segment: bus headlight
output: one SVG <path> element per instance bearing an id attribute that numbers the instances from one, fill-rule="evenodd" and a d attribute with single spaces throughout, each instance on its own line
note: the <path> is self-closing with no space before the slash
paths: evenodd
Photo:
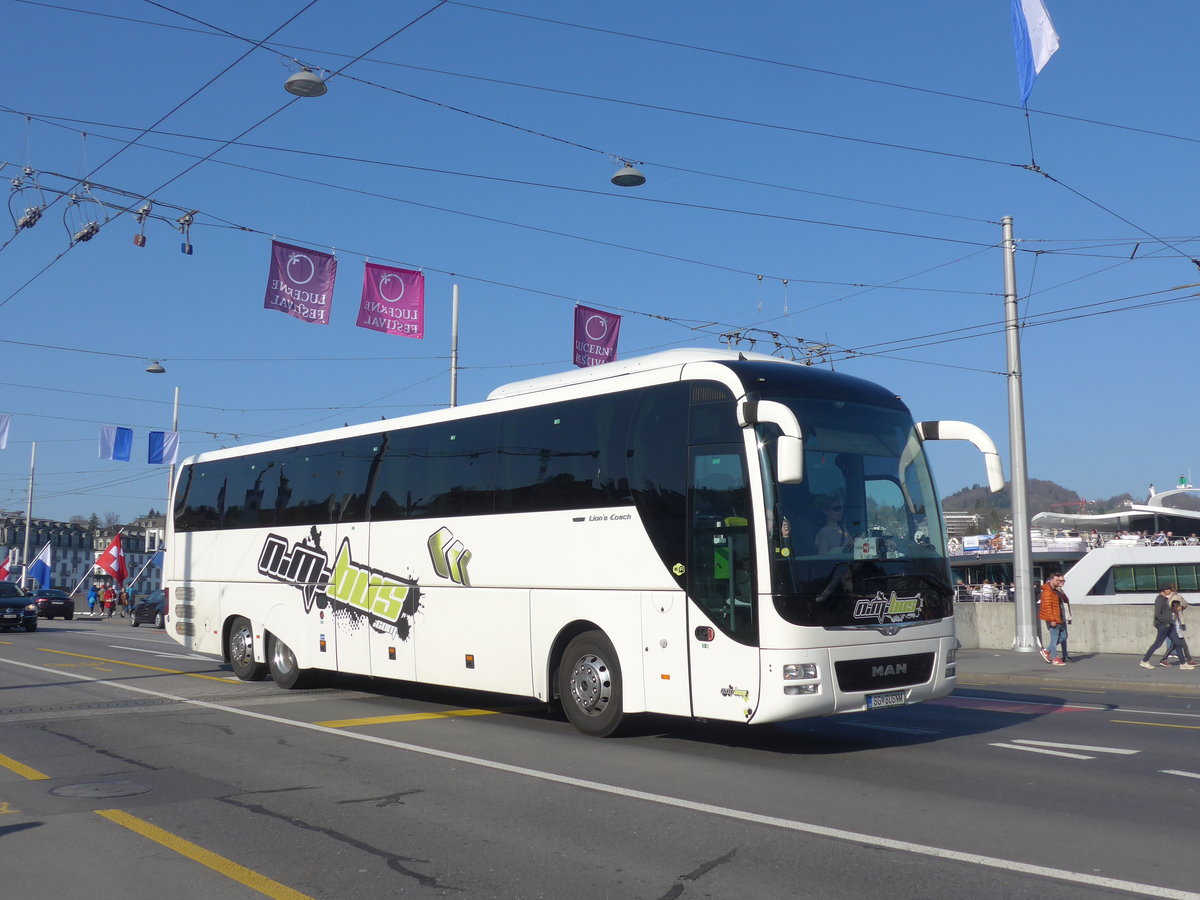
<path id="1" fill-rule="evenodd" d="M 950 649 L 947 653 L 945 673 L 945 677 L 949 678 L 956 677 L 956 649 Z"/>
<path id="2" fill-rule="evenodd" d="M 819 685 L 816 683 L 810 683 L 806 684 L 790 684 L 784 686 L 783 691 L 785 695 L 817 694 Z"/>
<path id="3" fill-rule="evenodd" d="M 817 665 L 810 663 L 803 664 L 785 664 L 783 667 L 783 680 L 792 680 L 815 679 L 817 676 Z"/>

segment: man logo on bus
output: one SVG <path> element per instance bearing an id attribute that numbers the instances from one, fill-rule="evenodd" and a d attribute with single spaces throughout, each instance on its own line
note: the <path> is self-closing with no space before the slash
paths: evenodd
<path id="1" fill-rule="evenodd" d="M 881 624 L 899 622 L 918 619 L 922 610 L 924 601 L 923 596 L 919 593 L 911 597 L 898 597 L 894 590 L 888 597 L 881 592 L 877 592 L 874 598 L 864 598 L 856 601 L 853 613 L 854 619 L 876 619 Z"/>
<path id="2" fill-rule="evenodd" d="M 418 582 L 357 564 L 352 560 L 349 539 L 343 539 L 336 558 L 330 567 L 327 553 L 320 547 L 320 532 L 313 526 L 309 538 L 290 547 L 286 538 L 270 533 L 264 542 L 258 563 L 258 572 L 272 579 L 299 588 L 303 596 L 305 612 L 310 613 L 314 604 L 323 609 L 329 607 L 347 613 L 353 618 L 364 618 L 373 625 L 395 628 L 400 640 L 406 640 L 410 632 L 412 619 L 421 604 Z"/>

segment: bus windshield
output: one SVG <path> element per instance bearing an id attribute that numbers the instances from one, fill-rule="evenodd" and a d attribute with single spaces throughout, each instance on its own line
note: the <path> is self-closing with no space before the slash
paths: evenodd
<path id="1" fill-rule="evenodd" d="M 792 624 L 825 627 L 886 626 L 937 619 L 952 615 L 952 599 L 940 513 L 930 471 L 908 411 L 852 402 L 791 396 L 772 396 L 791 407 L 801 425 L 804 442 L 804 478 L 798 485 L 777 483 L 772 450 L 777 427 L 759 425 L 760 462 L 763 472 L 768 536 L 772 550 L 772 587 L 779 615 Z"/>

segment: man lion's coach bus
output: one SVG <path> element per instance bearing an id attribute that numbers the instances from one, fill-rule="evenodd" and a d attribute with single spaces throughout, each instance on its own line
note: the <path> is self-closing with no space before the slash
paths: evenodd
<path id="1" fill-rule="evenodd" d="M 182 463 L 176 482 L 166 556 L 167 631 L 187 649 L 222 656 L 244 681 L 272 677 L 281 688 L 298 688 L 321 670 L 559 700 L 569 719 L 585 733 L 611 735 L 631 713 L 647 712 L 746 723 L 763 723 L 904 705 L 947 695 L 955 686 L 955 632 L 944 528 L 923 442 L 963 437 L 982 449 L 994 491 L 1003 483 L 995 447 L 981 430 L 962 422 L 917 422 L 897 396 L 868 381 L 758 354 L 723 351 L 676 350 L 506 385 L 480 403 L 201 454 Z"/>

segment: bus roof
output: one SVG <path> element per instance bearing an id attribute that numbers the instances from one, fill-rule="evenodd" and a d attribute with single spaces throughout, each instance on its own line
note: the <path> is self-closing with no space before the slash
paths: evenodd
<path id="1" fill-rule="evenodd" d="M 692 348 L 683 348 L 664 351 L 584 368 L 579 368 L 502 385 L 489 393 L 487 400 L 502 399 L 625 375 L 631 373 L 680 366 L 687 363 L 708 361 L 719 362 L 748 361 L 759 361 L 783 364 L 789 361 L 761 353 L 731 350 Z"/>

